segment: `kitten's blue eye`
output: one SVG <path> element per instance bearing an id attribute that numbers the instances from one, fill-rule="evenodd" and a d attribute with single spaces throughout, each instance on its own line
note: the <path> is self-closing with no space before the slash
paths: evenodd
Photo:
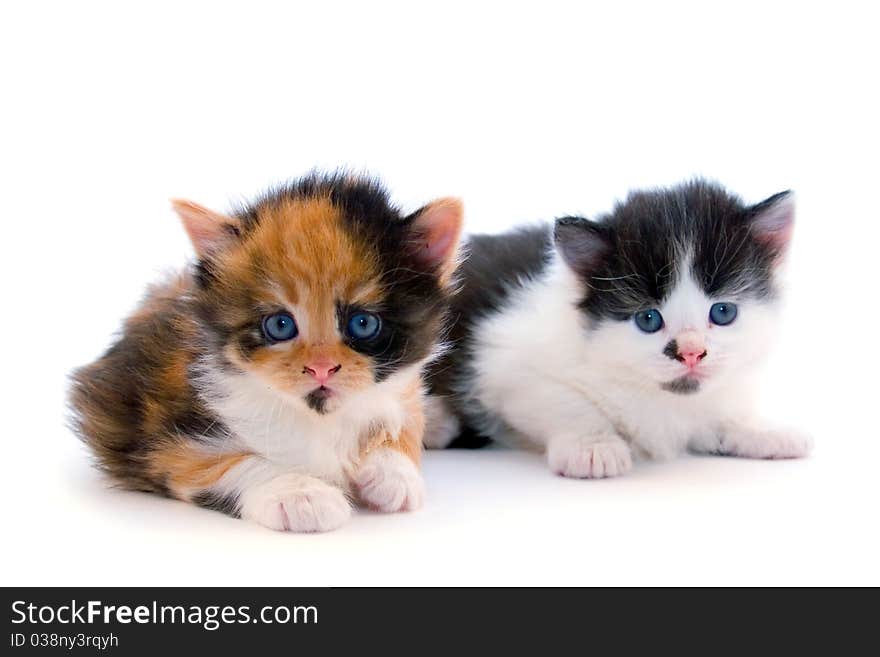
<path id="1" fill-rule="evenodd" d="M 262 329 L 265 336 L 271 340 L 277 342 L 286 341 L 292 339 L 298 335 L 298 329 L 292 314 L 285 312 L 280 312 L 264 317 L 262 325 Z"/>
<path id="2" fill-rule="evenodd" d="M 709 316 L 712 323 L 722 326 L 730 324 L 736 319 L 738 312 L 737 306 L 733 303 L 727 302 L 721 302 L 711 305 Z"/>
<path id="3" fill-rule="evenodd" d="M 356 340 L 368 340 L 375 337 L 378 334 L 381 327 L 381 321 L 379 317 L 371 313 L 360 312 L 351 316 L 348 321 L 346 328 L 346 332 L 348 336 Z"/>
<path id="4" fill-rule="evenodd" d="M 663 318 L 660 312 L 656 308 L 638 312 L 634 315 L 634 321 L 639 329 L 647 333 L 653 333 L 659 331 L 663 326 Z"/>

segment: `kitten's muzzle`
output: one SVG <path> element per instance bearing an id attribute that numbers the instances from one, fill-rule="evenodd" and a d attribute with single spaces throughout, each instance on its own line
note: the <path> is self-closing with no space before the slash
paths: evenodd
<path id="1" fill-rule="evenodd" d="M 701 379 L 705 378 L 706 372 L 698 366 L 708 354 L 704 335 L 693 329 L 685 329 L 678 333 L 665 347 L 663 351 L 664 355 L 682 364 L 687 369 L 683 374 L 672 380 L 661 384 L 661 388 L 669 392 L 681 395 L 687 395 L 697 393 L 701 387 Z"/>

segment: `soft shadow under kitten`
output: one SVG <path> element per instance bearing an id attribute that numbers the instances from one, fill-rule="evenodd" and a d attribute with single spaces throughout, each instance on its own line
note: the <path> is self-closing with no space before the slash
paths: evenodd
<path id="1" fill-rule="evenodd" d="M 461 203 L 443 198 L 406 217 L 399 213 L 377 182 L 341 175 L 313 175 L 270 192 L 251 205 L 226 217 L 184 200 L 173 204 L 197 252 L 199 262 L 174 279 L 151 289 L 139 309 L 126 321 L 122 335 L 101 359 L 75 372 L 71 396 L 75 428 L 97 456 L 99 464 L 122 486 L 174 497 L 255 521 L 276 530 L 321 531 L 336 528 L 350 516 L 350 497 L 385 512 L 415 509 L 423 502 L 423 481 L 418 467 L 424 426 L 421 370 L 434 354 L 444 319 L 462 219 Z"/>
<path id="2" fill-rule="evenodd" d="M 461 271 L 463 286 L 453 302 L 452 350 L 434 365 L 426 445 L 442 448 L 453 441 L 488 437 L 544 450 L 553 471 L 571 477 L 610 477 L 630 470 L 632 455 L 667 458 L 685 449 L 758 458 L 795 458 L 808 453 L 811 439 L 795 431 L 769 429 L 753 417 L 750 379 L 763 359 L 778 318 L 780 290 L 779 271 L 789 245 L 794 219 L 793 194 L 784 192 L 751 206 L 714 183 L 695 181 L 671 189 L 636 192 L 597 222 L 573 216 L 557 220 L 554 227 L 536 227 L 496 236 L 472 236 L 468 241 L 469 256 Z"/>

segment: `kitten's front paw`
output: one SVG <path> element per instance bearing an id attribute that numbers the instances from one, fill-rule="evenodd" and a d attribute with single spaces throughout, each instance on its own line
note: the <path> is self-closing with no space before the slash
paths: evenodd
<path id="1" fill-rule="evenodd" d="M 286 474 L 245 491 L 241 497 L 241 516 L 275 530 L 299 532 L 322 532 L 336 529 L 346 522 L 351 514 L 351 505 L 340 490 L 316 478 L 298 474 Z"/>
<path id="2" fill-rule="evenodd" d="M 631 450 L 620 437 L 612 433 L 605 433 L 584 439 L 559 439 L 549 442 L 547 450 L 547 457 L 550 468 L 559 475 L 576 478 L 599 478 L 612 477 L 624 474 L 632 468 Z"/>
<path id="3" fill-rule="evenodd" d="M 392 449 L 382 448 L 368 454 L 357 473 L 354 482 L 361 499 L 365 505 L 382 512 L 412 511 L 421 507 L 424 497 L 424 481 L 415 463 L 403 454 Z"/>
<path id="4" fill-rule="evenodd" d="M 796 430 L 756 430 L 737 427 L 726 431 L 722 436 L 719 450 L 722 454 L 749 458 L 770 459 L 784 459 L 801 458 L 807 456 L 812 449 L 813 441 L 809 435 Z"/>

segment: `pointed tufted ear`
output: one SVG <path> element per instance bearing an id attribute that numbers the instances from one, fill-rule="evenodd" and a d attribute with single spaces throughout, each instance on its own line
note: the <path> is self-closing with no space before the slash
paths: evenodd
<path id="1" fill-rule="evenodd" d="M 793 233 L 795 209 L 795 197 L 792 191 L 785 191 L 774 195 L 750 208 L 748 214 L 752 234 L 756 240 L 770 247 L 773 251 L 777 260 L 781 260 L 787 251 Z"/>
<path id="2" fill-rule="evenodd" d="M 610 249 L 610 245 L 598 224 L 587 219 L 579 217 L 566 217 L 556 220 L 554 231 L 554 240 L 557 248 L 567 265 L 576 273 L 583 277 L 587 277 L 593 274 L 602 264 Z"/>
<path id="3" fill-rule="evenodd" d="M 223 247 L 231 240 L 238 237 L 240 228 L 239 222 L 234 218 L 215 212 L 190 201 L 178 199 L 171 199 L 172 207 L 180 219 L 199 258 L 203 257 Z"/>
<path id="4" fill-rule="evenodd" d="M 419 266 L 435 274 L 443 286 L 448 285 L 458 265 L 459 247 L 463 221 L 463 204 L 459 199 L 446 197 L 436 200 L 423 207 L 411 215 L 412 220 L 409 239 L 410 253 Z"/>

